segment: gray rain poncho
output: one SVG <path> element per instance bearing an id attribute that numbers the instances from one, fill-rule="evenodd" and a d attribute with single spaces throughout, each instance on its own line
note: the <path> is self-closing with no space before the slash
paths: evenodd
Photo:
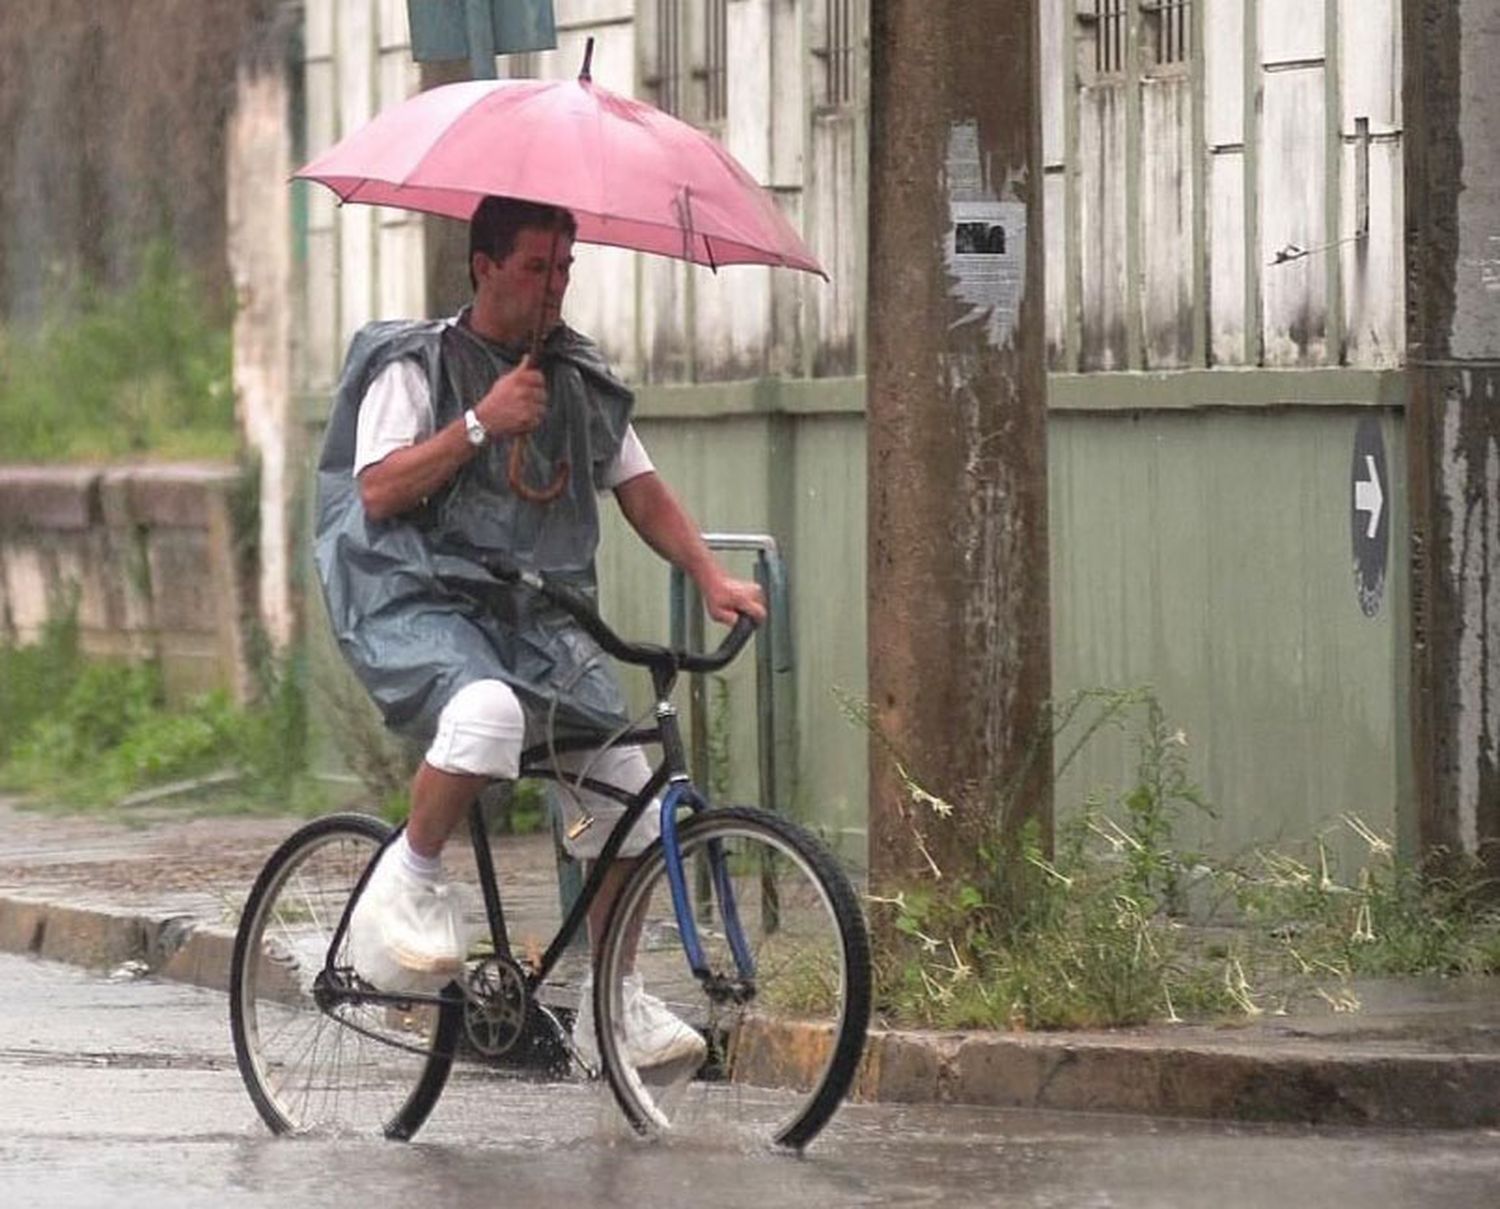
<path id="1" fill-rule="evenodd" d="M 392 728 L 422 741 L 433 735 L 440 710 L 458 689 L 477 679 L 499 679 L 513 686 L 528 714 L 529 741 L 541 739 L 540 727 L 551 715 L 560 732 L 604 732 L 625 724 L 624 698 L 606 658 L 572 620 L 523 586 L 499 584 L 479 561 L 485 553 L 504 553 L 515 565 L 561 576 L 593 598 L 596 591 L 594 557 L 599 538 L 598 481 L 620 449 L 634 401 L 628 389 L 611 374 L 596 344 L 563 325 L 549 335 L 541 356 L 549 403 L 543 425 L 533 435 L 528 481 L 546 483 L 560 457 L 572 463 L 567 490 L 550 504 L 534 504 L 514 496 L 507 483 L 508 441 L 491 442 L 448 485 L 411 512 L 383 522 L 367 519 L 352 472 L 360 401 L 377 372 L 402 357 L 421 365 L 430 386 L 436 431 L 457 418 L 520 360 L 520 351 L 489 343 L 468 329 L 461 314 L 457 320 L 381 322 L 365 327 L 353 338 L 328 425 L 317 473 L 315 561 L 334 633 L 346 658 Z"/>

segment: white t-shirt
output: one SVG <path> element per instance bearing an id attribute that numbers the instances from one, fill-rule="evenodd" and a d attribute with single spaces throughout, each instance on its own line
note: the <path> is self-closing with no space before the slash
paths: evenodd
<path id="1" fill-rule="evenodd" d="M 434 416 L 426 375 L 417 363 L 408 359 L 399 359 L 386 366 L 370 383 L 359 408 L 353 473 L 357 476 L 363 469 L 380 461 L 397 450 L 409 447 L 431 436 L 434 430 Z M 634 478 L 654 470 L 654 465 L 632 426 L 628 425 L 618 454 L 605 471 L 602 489 L 613 489 Z"/>

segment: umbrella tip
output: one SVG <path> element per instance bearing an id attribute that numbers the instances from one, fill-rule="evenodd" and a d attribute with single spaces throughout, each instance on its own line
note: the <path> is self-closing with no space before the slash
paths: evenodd
<path id="1" fill-rule="evenodd" d="M 593 56 L 595 40 L 593 36 L 587 38 L 583 64 L 579 76 L 579 82 L 592 82 L 591 65 Z"/>

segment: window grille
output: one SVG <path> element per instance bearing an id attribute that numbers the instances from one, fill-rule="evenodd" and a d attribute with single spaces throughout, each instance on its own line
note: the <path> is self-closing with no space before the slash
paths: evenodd
<path id="1" fill-rule="evenodd" d="M 727 116 L 727 0 L 655 0 L 649 9 L 651 28 L 643 34 L 649 55 L 644 81 L 658 107 L 687 121 L 705 124 L 721 123 Z"/>
<path id="2" fill-rule="evenodd" d="M 1095 0 L 1095 73 L 1099 76 L 1122 74 L 1125 70 L 1128 41 L 1128 0 Z"/>
<path id="3" fill-rule="evenodd" d="M 1079 9 L 1076 14 L 1079 25 L 1089 32 L 1080 39 L 1079 72 L 1092 81 L 1117 83 L 1127 77 L 1131 54 L 1136 54 L 1141 68 L 1147 71 L 1163 67 L 1191 65 L 1192 59 L 1192 0 L 1094 0 L 1092 9 Z M 1139 28 L 1134 27 L 1133 5 L 1139 9 L 1141 16 Z"/>
<path id="4" fill-rule="evenodd" d="M 682 30 L 681 11 L 677 0 L 656 0 L 656 25 L 655 70 L 650 83 L 654 85 L 655 101 L 658 107 L 671 114 L 680 115 L 682 111 Z"/>
<path id="5" fill-rule="evenodd" d="M 706 11 L 704 70 L 705 81 L 704 118 L 707 123 L 721 122 L 727 115 L 727 23 L 726 0 L 707 0 Z"/>
<path id="6" fill-rule="evenodd" d="M 1154 56 L 1154 64 L 1159 66 L 1189 62 L 1191 55 L 1191 0 L 1155 0 L 1157 2 L 1141 6 L 1147 22 L 1145 34 L 1148 45 Z"/>
<path id="7" fill-rule="evenodd" d="M 825 72 L 824 104 L 833 108 L 851 106 L 856 100 L 856 67 L 858 0 L 824 0 L 824 36 L 822 44 L 815 52 L 823 60 Z"/>

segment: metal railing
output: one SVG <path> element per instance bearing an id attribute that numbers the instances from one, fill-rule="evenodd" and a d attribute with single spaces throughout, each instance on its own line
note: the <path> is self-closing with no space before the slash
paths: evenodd
<path id="1" fill-rule="evenodd" d="M 755 637 L 757 725 L 757 762 L 761 805 L 770 811 L 780 808 L 782 772 L 777 747 L 779 708 L 776 675 L 792 670 L 793 657 L 786 569 L 775 538 L 768 535 L 708 533 L 703 538 L 712 551 L 753 551 L 756 555 L 754 576 L 766 599 L 767 619 Z M 690 589 L 684 572 L 673 567 L 670 582 L 670 645 L 696 651 L 704 648 L 704 621 L 701 603 L 697 608 L 697 592 Z M 690 723 L 689 744 L 693 778 L 702 790 L 709 785 L 707 693 L 702 675 L 689 678 Z"/>

